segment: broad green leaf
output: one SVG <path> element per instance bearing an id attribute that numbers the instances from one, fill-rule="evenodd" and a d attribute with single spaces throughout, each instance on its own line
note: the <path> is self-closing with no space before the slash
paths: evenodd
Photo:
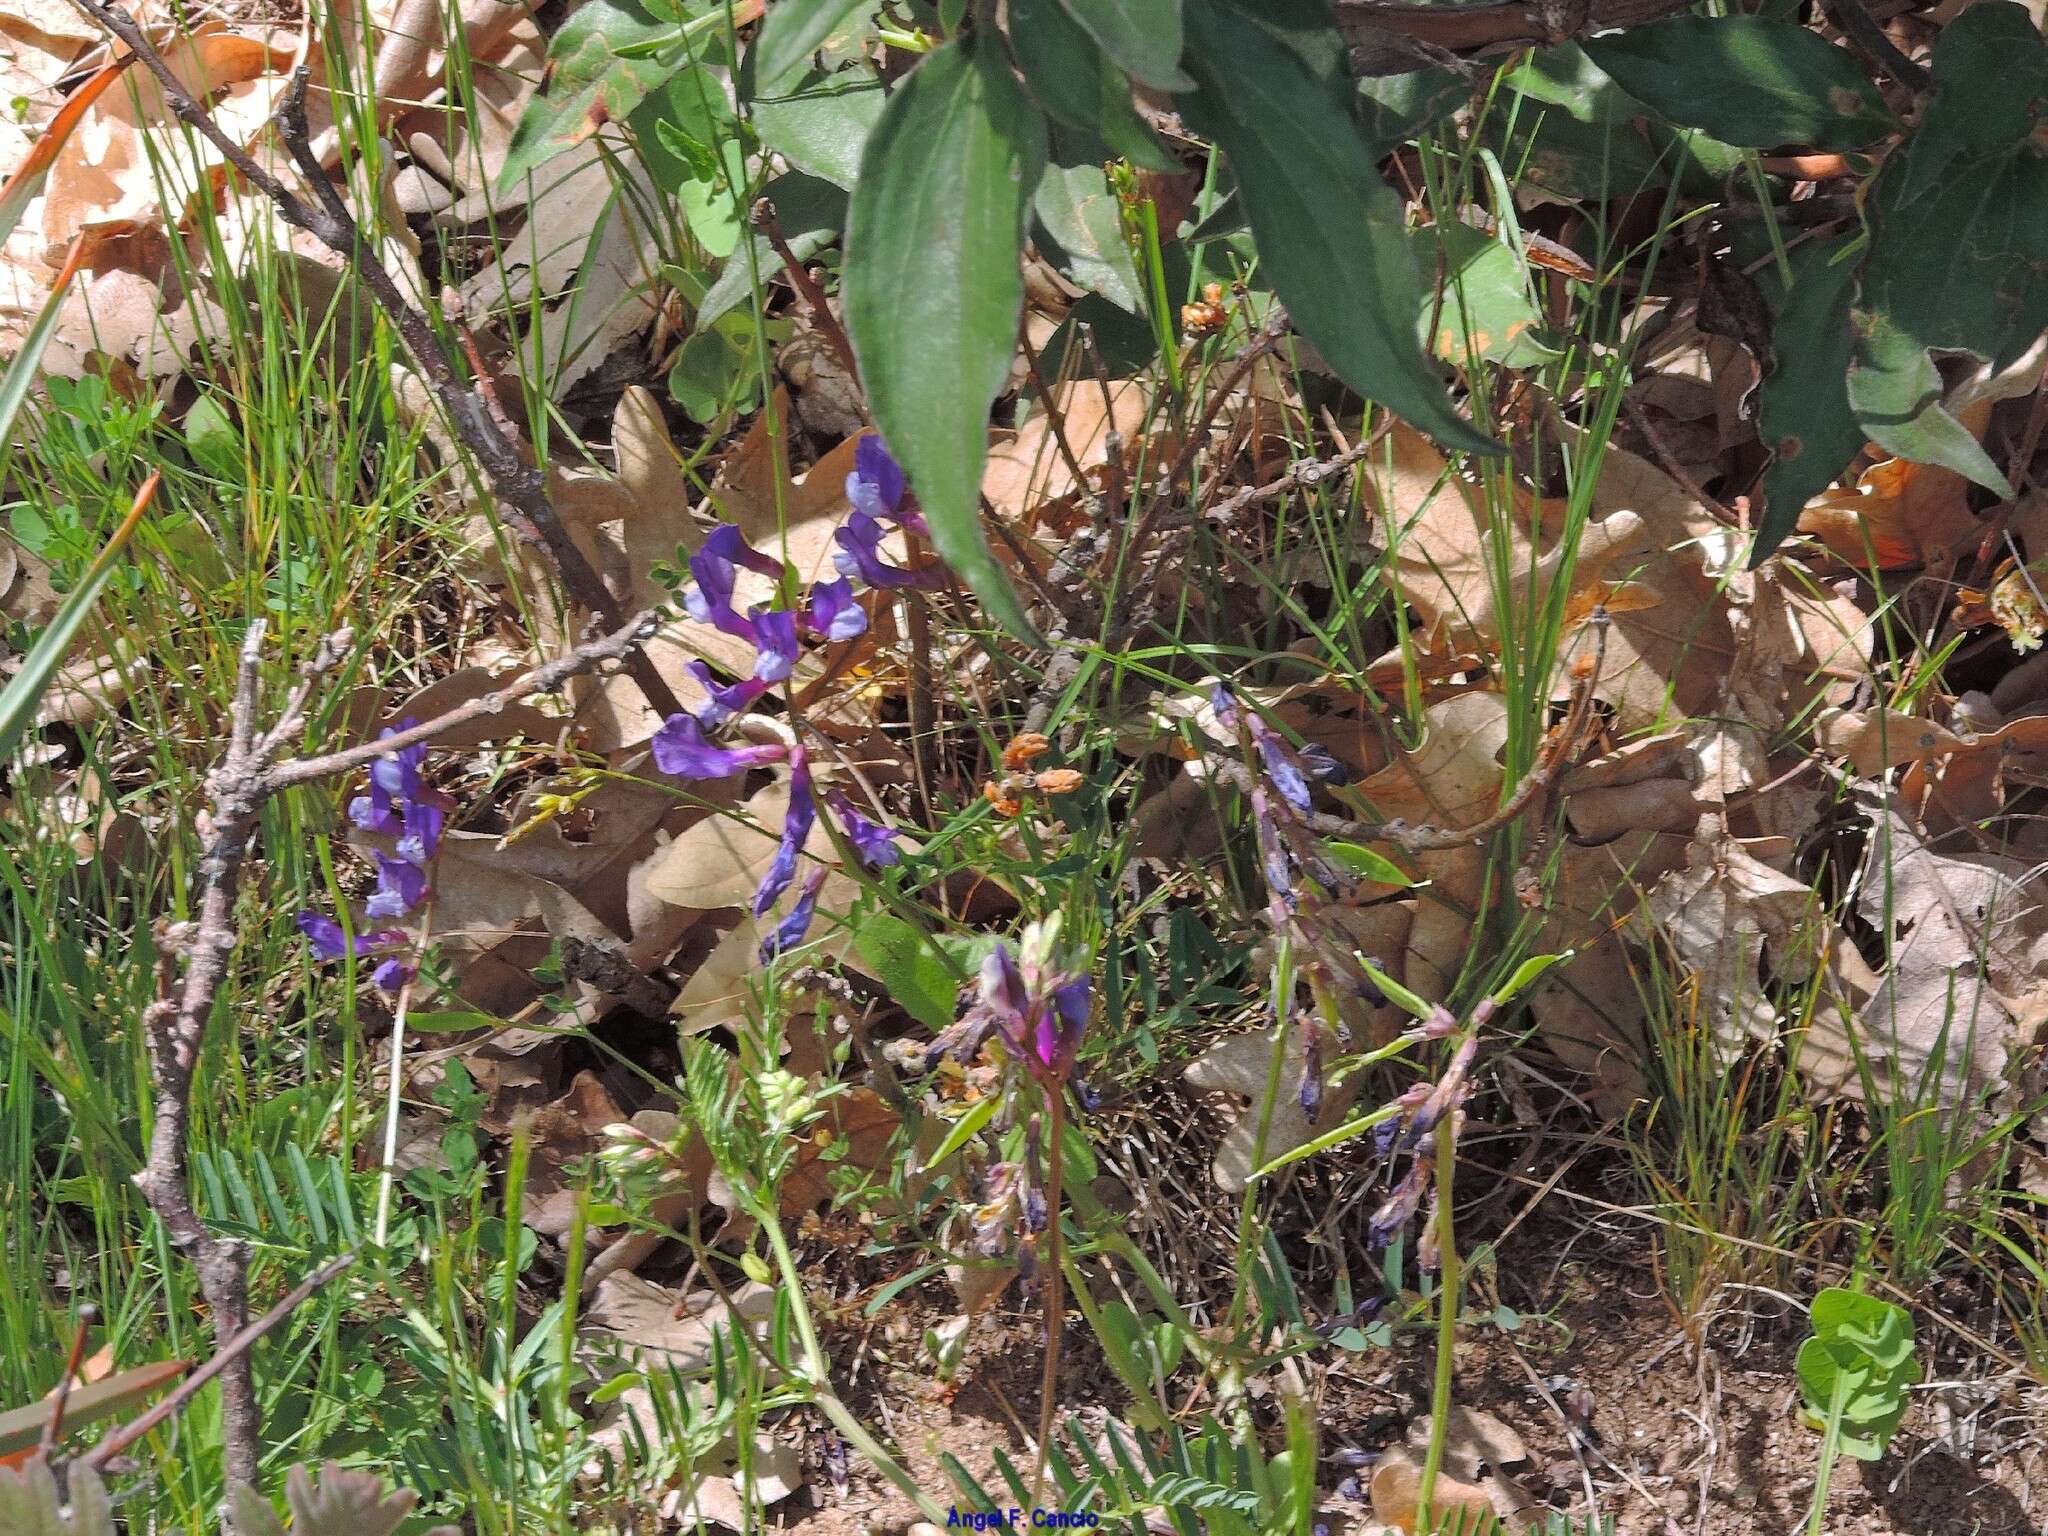
<path id="1" fill-rule="evenodd" d="M 829 36 L 855 13 L 865 0 L 779 0 L 768 9 L 754 48 L 761 78 L 774 80 L 804 65 L 828 40 Z"/>
<path id="2" fill-rule="evenodd" d="M 1447 362 L 1461 363 L 1472 356 L 1511 367 L 1531 367 L 1559 356 L 1539 335 L 1543 317 L 1530 293 L 1525 266 L 1503 242 L 1461 222 L 1436 225 L 1433 233 L 1444 258 L 1440 306 L 1437 293 L 1426 293 L 1417 329 L 1425 347 Z"/>
<path id="3" fill-rule="evenodd" d="M 1094 136 L 1112 153 L 1153 169 L 1170 172 L 1181 168 L 1137 115 L 1125 76 L 1058 0 L 1011 0 L 1007 14 L 1011 47 L 1031 93 L 1051 118 Z"/>
<path id="4" fill-rule="evenodd" d="M 1189 123 L 1218 142 L 1229 158 L 1266 275 L 1298 328 L 1344 382 L 1454 449 L 1491 454 L 1502 450 L 1456 414 L 1415 337 L 1423 289 L 1400 198 L 1379 176 L 1373 150 L 1351 112 L 1349 87 L 1311 72 L 1300 58 L 1221 0 L 1187 0 L 1188 61 L 1198 76 L 1198 90 L 1179 99 Z"/>
<path id="5" fill-rule="evenodd" d="M 1859 335 L 1847 377 L 1847 395 L 1861 430 L 1887 451 L 1912 461 L 1945 466 L 2010 501 L 2014 494 L 2005 477 L 1974 435 L 1942 406 L 1943 384 L 1938 369 L 1920 341 L 1904 332 L 1889 314 L 1856 312 L 1852 329 Z"/>
<path id="6" fill-rule="evenodd" d="M 843 188 L 821 178 L 794 171 L 776 177 L 761 189 L 761 195 L 771 203 L 791 252 L 802 262 L 835 243 L 846 220 L 847 196 Z M 696 323 L 700 327 L 712 324 L 749 297 L 757 280 L 768 281 L 781 273 L 781 263 L 765 237 L 756 235 L 751 242 L 751 253 L 744 247 L 729 257 L 697 306 Z"/>
<path id="7" fill-rule="evenodd" d="M 693 237 L 709 256 L 724 258 L 739 242 L 747 206 L 746 137 L 726 98 L 724 85 L 711 71 L 695 65 L 676 72 L 650 92 L 629 118 L 648 174 L 657 186 L 675 198 Z"/>
<path id="8" fill-rule="evenodd" d="M 1428 1020 L 1436 1015 L 1436 1008 L 1414 992 L 1381 971 L 1368 959 L 1360 957 L 1359 964 L 1372 982 L 1388 999 L 1419 1020 Z"/>
<path id="9" fill-rule="evenodd" d="M 610 123 L 630 117 L 642 100 L 687 60 L 662 53 L 658 45 L 678 34 L 674 23 L 658 20 L 633 0 L 587 0 L 569 16 L 550 44 L 546 91 L 531 99 L 517 125 L 499 181 L 499 191 L 510 194 L 529 173 Z"/>
<path id="10" fill-rule="evenodd" d="M 1902 359 L 1903 348 L 1968 351 L 2001 367 L 2019 357 L 2048 327 L 2048 285 L 2039 276 L 2048 259 L 2048 161 L 2039 150 L 2039 102 L 2048 99 L 2048 46 L 2020 6 L 1993 2 L 1971 7 L 1943 30 L 1932 59 L 1934 90 L 1916 131 L 1887 161 L 1871 192 L 1867 215 L 1873 234 L 1858 307 L 1883 317 L 1889 329 L 1866 340 L 1858 362 L 1892 378 L 1863 385 L 1872 413 L 1898 419 L 1924 392 L 1925 370 Z M 1936 421 L 1923 428 L 1965 455 L 1946 428 Z M 1989 486 L 1992 480 L 1945 457 L 1941 461 Z"/>
<path id="11" fill-rule="evenodd" d="M 227 411 L 213 395 L 202 393 L 187 412 L 182 431 L 187 450 L 198 465 L 217 479 L 239 481 L 247 472 L 243 440 Z"/>
<path id="12" fill-rule="evenodd" d="M 1337 865 L 1347 872 L 1374 883 L 1408 888 L 1415 883 L 1413 878 L 1392 861 L 1369 847 L 1347 841 L 1329 841 L 1322 846 Z"/>
<path id="13" fill-rule="evenodd" d="M 1834 151 L 1861 146 L 1894 130 L 1897 125 L 1852 55 L 1796 23 L 1746 16 L 1716 18 L 1685 16 L 1651 23 L 1582 44 L 1587 55 L 1625 90 L 1679 124 L 1703 130 L 1725 142 L 1757 149 L 1796 144 Z"/>
<path id="14" fill-rule="evenodd" d="M 1094 38 L 1108 56 L 1133 77 L 1162 91 L 1184 90 L 1192 83 L 1179 67 L 1182 50 L 1182 0 L 1060 0 L 1071 16 Z"/>
<path id="15" fill-rule="evenodd" d="M 1742 167 L 1741 151 L 1705 134 L 1673 127 L 1599 68 L 1577 43 L 1537 51 L 1505 77 L 1505 86 L 1521 99 L 1509 119 L 1514 125 L 1513 142 L 1500 141 L 1502 163 L 1516 168 L 1520 180 L 1572 197 L 1617 198 L 1676 181 L 1682 189 L 1713 198 L 1722 197 L 1727 177 Z M 1504 115 L 1488 113 L 1489 124 Z"/>
<path id="16" fill-rule="evenodd" d="M 1866 440 L 1849 400 L 1846 378 L 1855 347 L 1849 316 L 1856 291 L 1856 263 L 1847 256 L 1844 239 L 1803 244 L 1791 253 L 1792 283 L 1774 318 L 1772 367 L 1759 390 L 1760 436 L 1774 455 L 1761 484 L 1764 505 L 1750 559 L 1754 567 L 1793 533 L 1803 506 L 1841 474 Z"/>
<path id="17" fill-rule="evenodd" d="M 1463 78 L 1450 70 L 1428 69 L 1405 74 L 1363 77 L 1358 83 L 1365 131 L 1376 147 L 1376 157 L 1389 152 L 1401 142 L 1429 128 L 1465 104 L 1471 97 L 1471 87 Z"/>
<path id="18" fill-rule="evenodd" d="M 980 528 L 980 487 L 987 450 L 989 409 L 1008 379 L 1024 292 L 1019 264 L 1027 209 L 1046 160 L 1046 123 L 1015 83 L 998 39 L 985 34 L 947 44 L 927 56 L 897 86 L 863 151 L 850 211 L 843 281 L 846 320 L 878 427 L 907 471 L 940 553 L 1004 626 L 1020 637 L 1036 638 Z"/>
<path id="19" fill-rule="evenodd" d="M 1055 166 L 1043 174 L 1032 205 L 1045 237 L 1040 242 L 1041 252 L 1057 263 L 1077 284 L 1100 294 L 1131 314 L 1145 313 L 1145 300 L 1132 256 L 1123 236 L 1115 194 L 1101 165 Z"/>
<path id="20" fill-rule="evenodd" d="M 761 84 L 752 98 L 752 121 L 761 142 L 780 153 L 795 168 L 851 190 L 859 175 L 862 150 L 884 111 L 886 98 L 877 75 L 863 65 L 830 72 L 813 70 Z"/>
<path id="21" fill-rule="evenodd" d="M 890 997 L 917 1021 L 936 1031 L 954 1022 L 957 987 L 952 969 L 931 939 L 907 921 L 884 912 L 860 922 L 854 937 L 855 950 L 884 986 Z"/>

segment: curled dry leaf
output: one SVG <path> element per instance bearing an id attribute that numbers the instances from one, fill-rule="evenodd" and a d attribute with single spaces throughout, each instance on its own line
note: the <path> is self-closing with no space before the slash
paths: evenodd
<path id="1" fill-rule="evenodd" d="M 981 492 L 993 508 L 1024 532 L 1044 528 L 1070 532 L 1061 515 L 1071 509 L 1078 491 L 1100 489 L 1106 478 L 1113 435 L 1123 468 L 1128 471 L 1146 447 L 1143 434 L 1151 415 L 1151 403 L 1141 380 L 1119 380 L 1105 386 L 1091 376 L 1053 387 L 1054 411 L 1039 407 L 1010 441 L 991 446 Z M 1063 428 L 1066 446 L 1080 466 L 1087 483 L 1079 482 L 1052 426 L 1056 413 Z"/>
<path id="2" fill-rule="evenodd" d="M 1460 1479 L 1478 1478 L 1485 1471 L 1516 1465 L 1530 1459 L 1526 1444 L 1513 1428 L 1491 1413 L 1454 1404 L 1446 1416 L 1447 1428 L 1443 1449 L 1443 1468 Z M 1406 1435 L 1407 1448 L 1418 1456 L 1424 1455 L 1432 1434 L 1433 1421 L 1426 1417 L 1412 1421 Z"/>
<path id="3" fill-rule="evenodd" d="M 1851 486 L 1833 488 L 1808 502 L 1799 517 L 1798 530 L 1816 538 L 1843 563 L 1861 568 L 1874 563 L 1881 570 L 1947 567 L 1970 554 L 1983 536 L 1984 526 L 1968 507 L 1969 481 L 1949 468 L 1886 457 L 1862 472 Z M 1989 402 L 1962 411 L 1958 419 L 1979 437 L 1991 419 Z"/>

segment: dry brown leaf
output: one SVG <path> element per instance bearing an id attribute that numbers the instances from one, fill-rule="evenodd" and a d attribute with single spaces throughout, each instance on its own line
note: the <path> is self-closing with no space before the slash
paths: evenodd
<path id="1" fill-rule="evenodd" d="M 1874 552 L 1877 569 L 1888 570 L 1950 565 L 1973 551 L 1985 528 L 1968 507 L 1968 480 L 1948 468 L 1887 457 L 1863 472 L 1853 486 L 1834 488 L 1809 501 L 1799 516 L 1798 531 L 1818 538 L 1837 558 L 1852 566 L 1865 567 Z M 1980 434 L 1989 418 L 1989 405 L 1979 408 L 1976 423 L 1964 422 Z"/>
<path id="2" fill-rule="evenodd" d="M 1530 1459 L 1527 1447 L 1516 1430 L 1491 1413 L 1454 1404 L 1448 1412 L 1442 1465 L 1451 1475 L 1463 1479 L 1476 1479 L 1484 1471 L 1518 1464 Z M 1411 1421 L 1406 1437 L 1407 1447 L 1418 1456 L 1425 1453 L 1432 1434 L 1433 1421 L 1426 1417 Z"/>
<path id="3" fill-rule="evenodd" d="M 673 840 L 643 877 L 644 890 L 658 899 L 698 911 L 748 906 L 775 855 L 791 797 L 786 773 L 751 796 L 732 814 L 708 815 Z M 802 851 L 807 859 L 823 862 L 835 858 L 822 818 L 812 826 Z"/>
<path id="4" fill-rule="evenodd" d="M 1513 1531 L 1528 1530 L 1532 1523 L 1515 1498 L 1492 1477 L 1482 1485 L 1440 1475 L 1433 1491 L 1430 1529 L 1458 1530 L 1461 1520 L 1472 1530 L 1484 1530 L 1498 1517 Z M 1405 1449 L 1396 1448 L 1385 1454 L 1371 1476 L 1370 1495 L 1373 1517 L 1411 1536 L 1420 1529 L 1419 1502 L 1422 1464 Z"/>
<path id="5" fill-rule="evenodd" d="M 1054 432 L 1051 413 L 1041 407 L 1024 424 L 1010 442 L 992 445 L 982 486 L 983 495 L 998 513 L 1027 531 L 1052 518 L 1082 489 Z M 1149 397 L 1140 380 L 1121 380 L 1109 384 L 1106 394 L 1101 382 L 1091 378 L 1056 386 L 1052 392 L 1064 429 L 1065 441 L 1093 489 L 1100 486 L 1106 476 L 1110 433 L 1117 434 L 1127 470 L 1146 445 L 1141 434 L 1152 412 Z"/>
<path id="6" fill-rule="evenodd" d="M 1829 754 L 1844 759 L 1859 778 L 1876 777 L 1895 767 L 1953 753 L 1972 745 L 1935 721 L 1898 711 L 1876 709 L 1864 711 L 1835 710 L 1821 719 L 1816 732 L 1822 747 Z"/>
<path id="7" fill-rule="evenodd" d="M 1275 1043 L 1273 1030 L 1236 1034 L 1217 1042 L 1185 1068 L 1184 1078 L 1197 1090 L 1233 1094 L 1243 1101 L 1212 1162 L 1212 1174 L 1220 1188 L 1234 1193 L 1243 1190 L 1255 1168 L 1255 1150 L 1268 1162 L 1340 1123 L 1356 1092 L 1355 1083 L 1327 1091 L 1313 1119 L 1301 1110 L 1298 1094 L 1305 1065 L 1299 1034 L 1291 1025 L 1286 1025 L 1278 1091 L 1262 1149 L 1258 1147 L 1260 1108 L 1264 1101 Z"/>

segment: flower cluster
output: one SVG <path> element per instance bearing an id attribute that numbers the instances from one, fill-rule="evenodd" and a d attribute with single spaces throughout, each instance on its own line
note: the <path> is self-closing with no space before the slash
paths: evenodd
<path id="1" fill-rule="evenodd" d="M 1051 750 L 1051 741 L 1041 732 L 1025 732 L 1014 738 L 1002 752 L 1003 777 L 984 782 L 982 794 L 999 815 L 1009 820 L 1021 814 L 1026 797 L 1034 792 L 1049 795 L 1069 794 L 1079 789 L 1084 781 L 1081 772 L 1067 767 L 1032 771 L 1031 764 Z"/>
<path id="2" fill-rule="evenodd" d="M 798 610 L 755 604 L 741 614 L 733 601 L 740 569 L 782 582 L 784 563 L 750 546 L 736 525 L 720 524 L 689 562 L 692 581 L 682 600 L 691 617 L 754 645 L 756 655 L 750 677 L 722 685 L 701 660 L 689 665 L 710 699 L 704 708 L 669 716 L 651 742 L 654 765 L 666 775 L 693 780 L 724 778 L 772 763 L 787 763 L 790 774 L 789 803 L 777 851 L 752 900 L 752 915 L 763 918 L 795 880 L 800 852 L 817 822 L 819 810 L 806 752 L 801 742 L 720 746 L 713 733 L 794 671 L 804 636 L 827 642 L 851 639 L 866 630 L 868 620 L 853 591 L 855 578 L 875 589 L 932 585 L 937 572 L 905 570 L 886 563 L 879 553 L 888 522 L 917 533 L 926 531 L 921 515 L 900 508 L 905 488 L 903 472 L 876 436 L 861 439 L 845 487 L 854 511 L 835 534 L 837 578 L 815 582 Z M 846 840 L 870 867 L 890 866 L 900 859 L 895 830 L 863 816 L 841 793 L 826 794 L 825 804 Z M 761 944 L 762 961 L 801 942 L 812 921 L 823 870 L 808 877 L 787 914 Z"/>
<path id="3" fill-rule="evenodd" d="M 367 792 L 350 800 L 348 817 L 359 830 L 392 840 L 395 856 L 377 848 L 370 854 L 377 870 L 376 885 L 364 904 L 365 920 L 392 924 L 414 911 L 430 893 L 428 870 L 435 857 L 450 801 L 424 784 L 421 773 L 427 750 L 424 742 L 384 752 L 371 765 Z M 393 927 L 358 933 L 351 938 L 334 919 L 310 909 L 299 912 L 297 922 L 317 957 L 331 962 L 349 954 L 381 956 L 371 975 L 376 986 L 395 992 L 412 975 L 412 965 L 393 951 L 407 944 L 408 934 Z M 409 717 L 381 733 L 387 739 L 418 724 Z"/>
<path id="4" fill-rule="evenodd" d="M 1416 1082 L 1395 1102 L 1404 1112 L 1376 1128 L 1376 1149 L 1383 1158 L 1403 1151 L 1412 1155 L 1407 1172 L 1370 1219 L 1367 1238 L 1373 1247 L 1385 1247 L 1416 1213 L 1425 1192 L 1433 1189 L 1436 1147 L 1431 1134 L 1448 1114 L 1451 1118 L 1453 1143 L 1463 1121 L 1462 1105 L 1470 1090 L 1470 1071 L 1476 1057 L 1479 1030 L 1492 1010 L 1491 1000 L 1483 1000 L 1474 1012 L 1471 1026 L 1436 1083 Z M 1442 1038 L 1458 1028 L 1456 1019 L 1442 1008 L 1424 1027 L 1424 1032 Z M 1433 1241 L 1427 1232 L 1418 1259 L 1426 1268 L 1436 1268 Z"/>
<path id="5" fill-rule="evenodd" d="M 928 1070 L 948 1055 L 961 1062 L 971 1061 L 991 1037 L 999 1038 L 1011 1054 L 1051 1092 L 1061 1092 L 1071 1076 L 1091 1006 L 1091 991 L 1085 956 L 1060 944 L 1060 920 L 1057 915 L 1026 926 L 1014 959 L 1007 945 L 998 941 L 981 966 L 978 999 L 956 1023 L 941 1033 L 926 1050 L 923 1063 Z"/>

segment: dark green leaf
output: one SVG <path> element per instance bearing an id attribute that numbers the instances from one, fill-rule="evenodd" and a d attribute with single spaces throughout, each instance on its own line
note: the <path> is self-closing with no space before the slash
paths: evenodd
<path id="1" fill-rule="evenodd" d="M 991 404 L 1007 383 L 1023 296 L 1019 263 L 1026 213 L 1045 161 L 1046 123 L 1015 83 L 998 43 L 984 35 L 943 45 L 900 82 L 867 143 L 850 207 L 843 285 L 846 319 L 878 427 L 904 465 L 930 525 L 938 551 L 1007 628 L 1025 638 L 1034 633 L 981 531 L 979 505 Z"/>
<path id="2" fill-rule="evenodd" d="M 1854 346 L 1848 318 L 1856 289 L 1856 264 L 1844 255 L 1844 240 L 1803 244 L 1792 252 L 1793 283 L 1775 318 L 1772 367 L 1760 390 L 1760 433 L 1774 456 L 1762 482 L 1764 507 L 1752 553 L 1752 564 L 1762 561 L 1792 533 L 1804 504 L 1842 473 L 1866 440 L 1849 401 L 1846 378 Z"/>
<path id="3" fill-rule="evenodd" d="M 1061 0 L 1071 16 L 1098 42 L 1109 57 L 1135 78 L 1160 90 L 1179 91 L 1192 84 L 1179 67 L 1182 48 L 1182 0 Z"/>
<path id="4" fill-rule="evenodd" d="M 499 182 L 500 190 L 508 193 L 541 164 L 581 142 L 609 122 L 626 118 L 686 59 L 665 57 L 657 46 L 675 34 L 674 24 L 656 19 L 633 0 L 588 0 L 567 19 L 550 44 L 547 89 L 528 104 L 515 130 Z"/>
<path id="5" fill-rule="evenodd" d="M 2048 326 L 2048 289 L 2040 270 L 2048 260 L 2048 160 L 2039 152 L 2039 102 L 2048 98 L 2048 47 L 2017 5 L 1985 2 L 1966 11 L 1943 32 L 1933 55 L 1934 93 L 1917 130 L 1885 166 L 1871 197 L 1872 246 L 1863 282 L 1863 306 L 1882 315 L 1922 348 L 1966 350 L 2001 366 L 2017 358 Z"/>
<path id="6" fill-rule="evenodd" d="M 864 0 L 781 0 L 768 9 L 755 45 L 756 65 L 762 79 L 778 79 L 802 66 L 861 5 Z"/>
<path id="7" fill-rule="evenodd" d="M 1131 253 L 1123 237 L 1115 193 L 1100 165 L 1053 166 L 1044 173 L 1032 205 L 1044 231 L 1039 248 L 1081 286 L 1099 293 L 1133 315 L 1145 313 L 1145 301 Z"/>
<path id="8" fill-rule="evenodd" d="M 1728 143 L 1755 148 L 1797 144 L 1832 150 L 1857 148 L 1897 127 L 1853 56 L 1797 24 L 1746 16 L 1715 18 L 1687 16 L 1656 22 L 1583 43 L 1584 52 L 1625 90 L 1681 125 L 1701 129 Z"/>
<path id="9" fill-rule="evenodd" d="M 1922 343 L 1901 330 L 1888 315 L 1858 311 L 1854 313 L 1855 351 L 1847 376 L 1847 395 L 1861 430 L 1887 451 L 1911 461 L 1944 466 L 1993 491 L 2003 499 L 2013 499 L 2013 490 L 1976 437 L 1942 406 L 1943 381 Z"/>
<path id="10" fill-rule="evenodd" d="M 1379 178 L 1374 152 L 1351 113 L 1348 85 L 1317 76 L 1293 53 L 1221 0 L 1188 0 L 1189 62 L 1200 78 L 1197 91 L 1179 99 L 1190 124 L 1215 139 L 1228 155 L 1266 275 L 1298 327 L 1345 382 L 1455 449 L 1494 454 L 1501 449 L 1457 415 L 1415 338 L 1423 291 L 1400 197 Z"/>
<path id="11" fill-rule="evenodd" d="M 786 76 L 762 85 L 754 95 L 752 120 L 761 142 L 780 153 L 794 167 L 850 190 L 858 177 L 863 146 L 883 113 L 885 98 L 879 79 L 866 67 L 858 66 L 833 72 L 808 71 L 797 77 Z"/>
<path id="12" fill-rule="evenodd" d="M 1180 169 L 1178 162 L 1164 150 L 1136 113 L 1125 76 L 1058 0 L 1011 0 L 1008 12 L 1009 38 L 1028 89 L 1051 118 L 1097 137 L 1110 152 L 1152 169 L 1170 172 Z"/>
<path id="13" fill-rule="evenodd" d="M 1402 142 L 1428 129 L 1469 100 L 1471 88 L 1463 78 L 1449 70 L 1429 69 L 1405 74 L 1367 77 L 1359 81 L 1365 130 L 1381 156 Z"/>
<path id="14" fill-rule="evenodd" d="M 846 220 L 847 197 L 843 188 L 820 178 L 793 171 L 772 179 L 760 193 L 771 202 L 790 249 L 799 260 L 807 260 L 835 242 Z M 767 239 L 753 236 L 751 259 L 744 249 L 729 258 L 697 307 L 696 323 L 701 327 L 710 325 L 748 297 L 757 278 L 767 281 L 781 272 L 780 262 Z"/>
<path id="15" fill-rule="evenodd" d="M 860 923 L 854 938 L 856 952 L 877 977 L 891 998 L 918 1022 L 936 1031 L 954 1022 L 956 990 L 954 974 L 935 944 L 921 931 L 902 919 L 883 912 Z"/>

